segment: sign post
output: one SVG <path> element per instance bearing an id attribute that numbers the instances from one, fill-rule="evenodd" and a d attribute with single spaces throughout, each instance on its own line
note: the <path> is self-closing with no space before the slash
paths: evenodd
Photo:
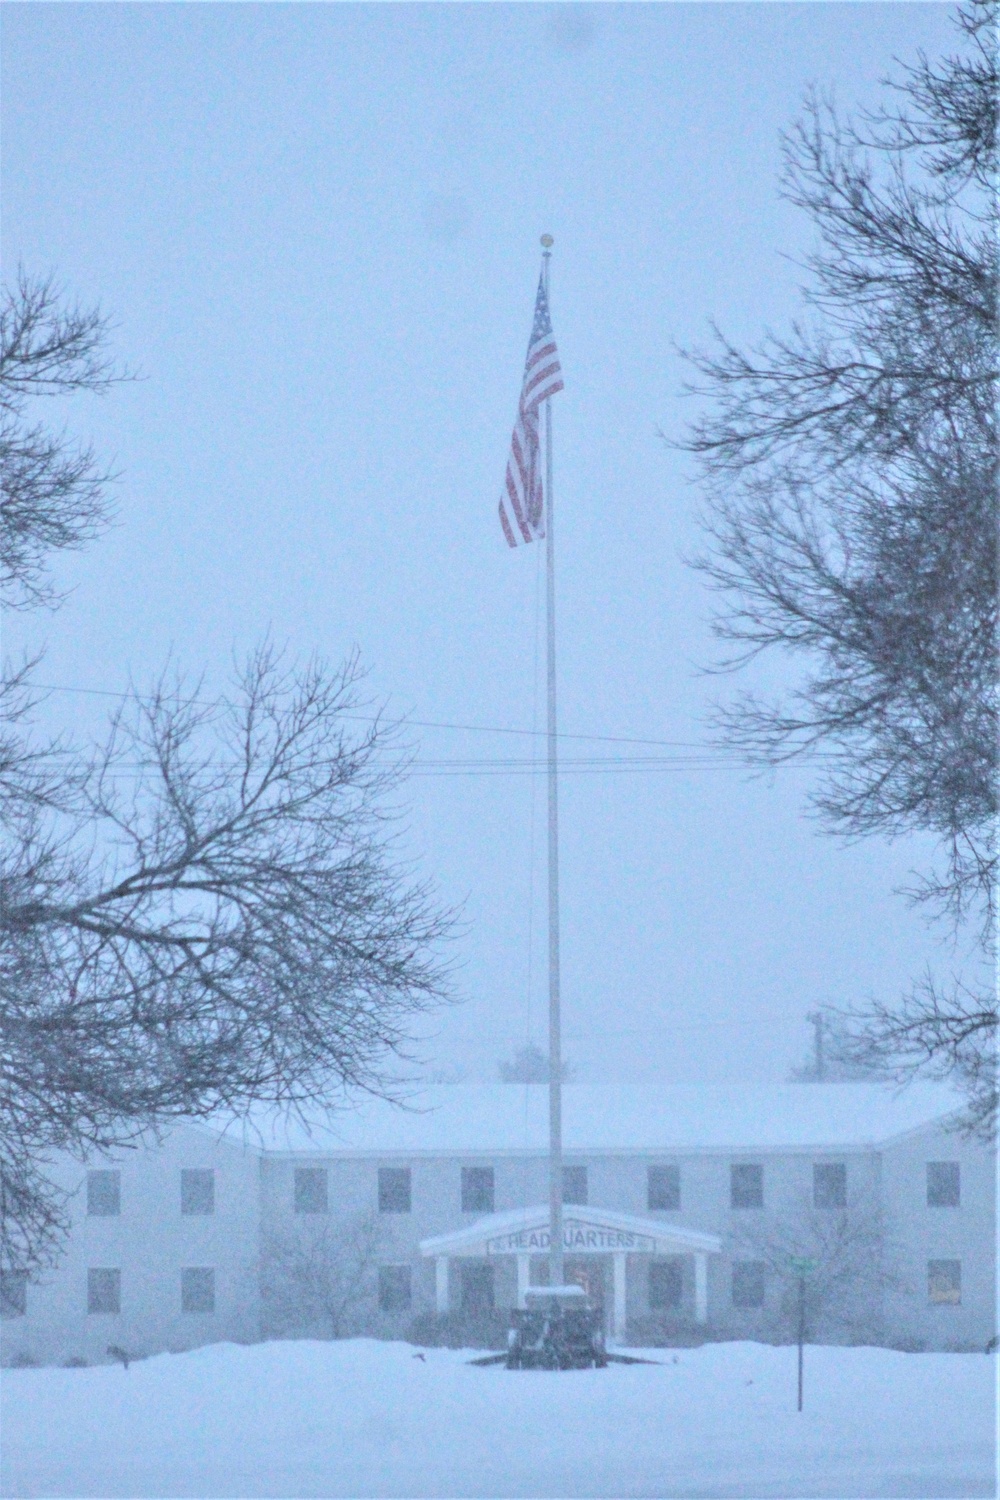
<path id="1" fill-rule="evenodd" d="M 806 1278 L 816 1270 L 816 1262 L 809 1257 L 790 1256 L 789 1261 L 798 1278 L 798 1323 L 797 1346 L 797 1409 L 800 1413 L 803 1409 L 803 1353 L 805 1337 L 805 1300 Z"/>

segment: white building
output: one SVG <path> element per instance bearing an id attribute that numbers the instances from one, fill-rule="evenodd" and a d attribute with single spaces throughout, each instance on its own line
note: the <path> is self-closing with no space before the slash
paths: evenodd
<path id="1" fill-rule="evenodd" d="M 407 1112 L 374 1102 L 305 1128 L 286 1122 L 220 1132 L 201 1126 L 178 1127 L 162 1145 L 60 1169 L 71 1198 L 73 1226 L 66 1254 L 37 1284 L 9 1272 L 3 1279 L 3 1362 L 65 1363 L 188 1348 L 209 1342 L 359 1332 L 399 1337 L 418 1319 L 427 1331 L 437 1315 L 473 1319 L 511 1307 L 547 1272 L 547 1092 L 543 1087 L 431 1088 Z M 939 1349 L 982 1348 L 996 1332 L 996 1157 L 949 1127 L 954 1097 L 927 1086 L 897 1096 L 871 1085 L 788 1085 L 777 1089 L 569 1087 L 564 1089 L 567 1275 L 585 1282 L 604 1307 L 612 1338 L 788 1337 L 789 1252 L 812 1253 L 810 1337 Z"/>

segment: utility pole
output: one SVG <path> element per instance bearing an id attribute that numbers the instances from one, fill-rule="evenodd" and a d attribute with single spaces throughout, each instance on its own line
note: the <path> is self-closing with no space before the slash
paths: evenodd
<path id="1" fill-rule="evenodd" d="M 807 1014 L 807 1020 L 813 1024 L 814 1030 L 814 1056 L 815 1076 L 818 1081 L 823 1081 L 826 1075 L 824 1045 L 825 1019 L 822 1011 L 815 1011 Z"/>

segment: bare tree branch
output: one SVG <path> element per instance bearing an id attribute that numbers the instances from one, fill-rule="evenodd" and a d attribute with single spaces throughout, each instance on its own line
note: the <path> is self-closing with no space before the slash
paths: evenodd
<path id="1" fill-rule="evenodd" d="M 333 1227 L 326 1221 L 283 1234 L 272 1234 L 264 1244 L 262 1294 L 269 1329 L 279 1333 L 303 1333 L 320 1322 L 331 1339 L 347 1338 L 363 1329 L 376 1299 L 378 1259 L 387 1239 L 385 1227 L 376 1214 L 363 1214 Z"/>
<path id="2" fill-rule="evenodd" d="M 975 921 L 986 959 L 994 951 L 998 748 L 998 593 L 996 69 L 996 0 L 972 0 L 957 13 L 967 51 L 934 67 L 923 57 L 893 87 L 905 106 L 869 114 L 857 128 L 814 94 L 785 142 L 784 194 L 810 216 L 818 239 L 804 266 L 803 311 L 786 336 L 772 334 L 747 354 L 716 332 L 714 349 L 689 355 L 698 376 L 692 389 L 712 403 L 682 445 L 699 457 L 705 484 L 705 552 L 695 560 L 721 599 L 713 627 L 727 647 L 721 670 L 740 669 L 765 652 L 786 655 L 802 669 L 797 687 L 776 702 L 740 694 L 720 708 L 714 725 L 722 741 L 761 769 L 810 752 L 824 767 L 811 804 L 827 830 L 850 837 L 928 832 L 938 838 L 943 867 L 920 878 L 911 894 L 957 924 Z M 993 1045 L 986 1043 L 970 1073 L 934 1029 L 923 1031 L 926 1067 L 948 1058 L 947 1074 L 970 1087 L 972 1115 L 981 1126 Z M 864 1043 L 913 1061 L 906 1001 L 895 1033 L 890 1010 L 855 1015 Z M 996 1001 L 985 989 L 974 1009 L 996 1022 Z"/>
<path id="3" fill-rule="evenodd" d="M 764 1264 L 772 1290 L 771 1317 L 773 1335 L 788 1341 L 796 1334 L 801 1263 L 806 1260 L 811 1266 L 803 1281 L 806 1337 L 812 1340 L 833 1336 L 871 1340 L 884 1336 L 882 1303 L 885 1292 L 901 1284 L 880 1208 L 870 1193 L 855 1191 L 842 1207 L 819 1209 L 805 1193 L 791 1209 L 767 1214 L 746 1227 L 734 1238 L 736 1253 Z"/>
<path id="4" fill-rule="evenodd" d="M 32 279 L 21 271 L 15 284 L 3 289 L 0 301 L 0 587 L 5 607 L 19 608 L 58 603 L 60 596 L 47 573 L 51 552 L 78 549 L 97 537 L 111 521 L 107 490 L 113 475 L 99 461 L 92 445 L 74 446 L 66 437 L 31 419 L 29 411 L 38 398 L 70 395 L 83 390 L 100 394 L 128 375 L 116 371 L 106 351 L 109 324 L 99 311 L 69 305 L 52 278 Z"/>
<path id="5" fill-rule="evenodd" d="M 57 1252 L 66 1220 L 46 1164 L 53 1152 L 101 1150 L 137 1144 L 178 1118 L 242 1112 L 263 1101 L 293 1108 L 359 1091 L 398 1098 L 416 1018 L 447 996 L 447 970 L 439 955 L 451 923 L 426 886 L 411 878 L 398 854 L 393 799 L 406 763 L 398 742 L 380 718 L 358 728 L 360 670 L 354 658 L 338 671 L 316 661 L 294 670 L 266 643 L 239 670 L 232 697 L 210 703 L 166 673 L 148 697 L 132 692 L 113 717 L 107 742 L 88 753 L 34 734 L 33 662 L 5 666 L 0 692 L 0 793 L 4 833 L 0 866 L 0 1257 L 14 1268 L 33 1270 Z M 29 406 L 39 398 L 105 390 L 119 378 L 106 353 L 108 324 L 99 312 L 70 306 L 53 282 L 20 275 L 0 307 L 0 458 L 3 470 L 0 584 L 13 608 L 57 602 L 46 568 L 53 550 L 83 546 L 107 524 L 107 471 L 92 453 L 30 420 Z"/>
<path id="6" fill-rule="evenodd" d="M 998 1022 L 996 1002 L 990 992 L 955 981 L 946 989 L 926 973 L 900 1002 L 892 1006 L 874 1001 L 864 1006 L 829 1013 L 835 1027 L 831 1036 L 831 1054 L 848 1065 L 875 1070 L 900 1085 L 919 1075 L 958 1083 L 968 1103 L 956 1123 L 964 1133 L 991 1141 L 995 1135 L 999 1103 L 996 1061 Z"/>

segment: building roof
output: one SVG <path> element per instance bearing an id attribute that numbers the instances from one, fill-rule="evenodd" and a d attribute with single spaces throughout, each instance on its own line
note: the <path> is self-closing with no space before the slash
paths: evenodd
<path id="1" fill-rule="evenodd" d="M 864 1147 L 880 1143 L 955 1112 L 961 1103 L 952 1091 L 932 1084 L 915 1084 L 898 1093 L 882 1084 L 792 1084 L 768 1087 L 731 1085 L 660 1087 L 649 1085 L 566 1085 L 563 1089 L 563 1146 L 567 1153 L 732 1151 Z M 339 1155 L 413 1156 L 450 1154 L 543 1153 L 548 1146 L 548 1090 L 544 1085 L 436 1085 L 414 1095 L 405 1109 L 376 1099 L 328 1113 L 316 1111 L 306 1121 L 264 1113 L 225 1128 L 225 1138 L 270 1152 Z"/>

